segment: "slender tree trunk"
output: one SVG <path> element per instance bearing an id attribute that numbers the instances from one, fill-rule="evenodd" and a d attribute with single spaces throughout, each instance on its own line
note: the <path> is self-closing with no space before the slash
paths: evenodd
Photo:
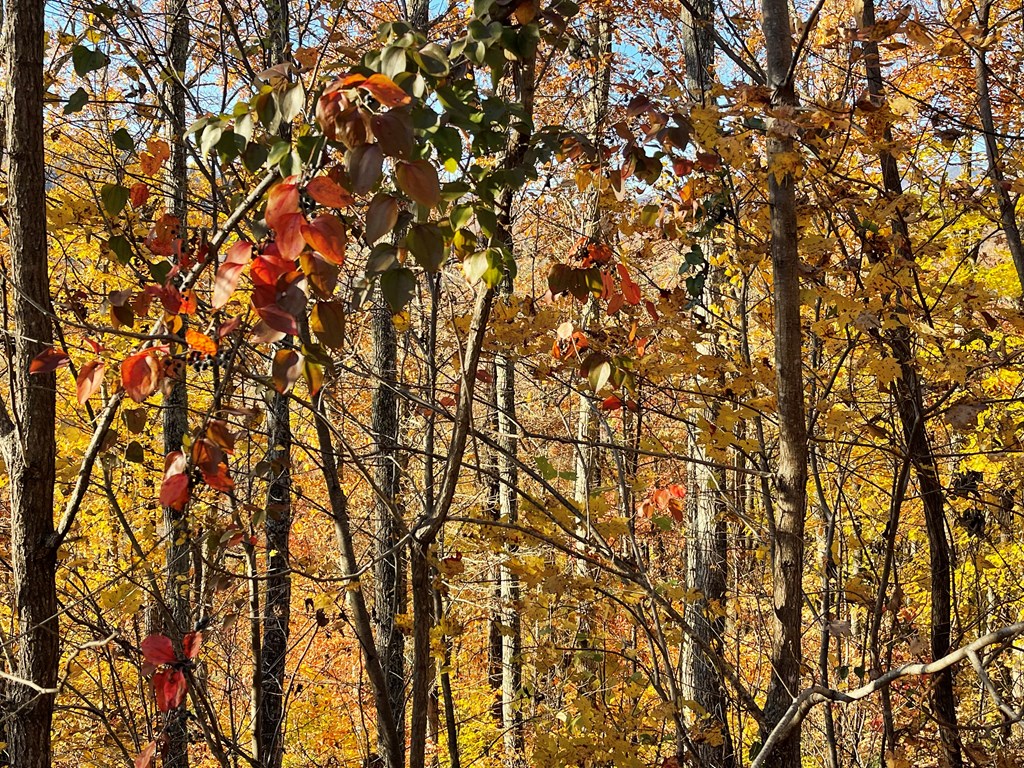
<path id="1" fill-rule="evenodd" d="M 501 648 L 501 715 L 506 765 L 523 765 L 525 740 L 522 713 L 518 701 L 522 685 L 522 645 L 519 613 L 520 588 L 518 576 L 506 563 L 516 556 L 517 548 L 513 542 L 505 546 L 503 560 L 498 569 L 500 598 Z M 498 515 L 504 522 L 514 524 L 518 521 L 518 436 L 517 395 L 514 359 L 500 351 L 495 357 L 496 467 L 498 482 Z M 511 72 L 510 99 L 521 104 L 525 123 L 532 124 L 535 86 L 535 55 L 514 64 Z M 497 206 L 500 236 L 507 249 L 514 251 L 514 223 L 512 195 L 506 190 L 499 195 Z M 520 163 L 532 129 L 528 127 L 511 133 L 505 160 L 506 165 L 511 167 Z M 500 294 L 507 299 L 513 292 L 513 278 L 507 273 L 500 286 Z"/>
<path id="2" fill-rule="evenodd" d="M 763 734 L 767 734 L 782 717 L 800 688 L 801 666 L 802 586 L 808 450 L 804 406 L 797 213 L 793 172 L 778 173 L 778 166 L 797 149 L 788 131 L 776 129 L 774 122 L 793 114 L 797 100 L 790 75 L 792 44 L 789 11 L 787 0 L 762 0 L 762 21 L 767 59 L 767 74 L 774 115 L 770 123 L 767 149 L 774 311 L 775 359 L 779 432 L 779 451 L 775 480 L 776 501 L 774 519 L 770 521 L 774 612 L 772 626 L 771 677 L 764 710 Z M 801 729 L 795 728 L 776 748 L 766 764 L 780 768 L 799 768 L 801 761 Z"/>
<path id="3" fill-rule="evenodd" d="M 265 565 L 263 607 L 259 617 L 262 621 L 262 633 L 258 658 L 254 658 L 259 681 L 258 704 L 254 726 L 257 759 L 263 768 L 281 768 L 284 752 L 286 666 L 290 627 L 291 579 L 289 557 L 292 516 L 291 497 L 291 454 L 292 440 L 289 396 L 275 392 L 271 398 L 268 410 L 268 442 L 266 459 L 270 466 L 271 479 L 268 487 L 264 526 L 268 553 Z M 290 53 L 290 10 L 288 0 L 264 0 L 267 16 L 268 44 L 266 66 L 273 66 L 288 60 Z M 287 336 L 274 350 L 286 349 L 294 342 Z M 281 137 L 290 140 L 290 126 L 281 126 Z"/>
<path id="4" fill-rule="evenodd" d="M 265 528 L 268 556 L 266 568 L 261 655 L 261 685 L 258 750 L 258 761 L 267 768 L 280 768 L 284 751 L 285 694 L 286 664 L 289 635 L 291 584 L 289 565 L 290 530 L 292 513 L 290 465 L 291 443 L 290 406 L 288 397 L 275 395 L 270 412 L 268 461 L 273 475 L 268 491 Z"/>
<path id="5" fill-rule="evenodd" d="M 688 693 L 707 713 L 707 727 L 720 731 L 721 739 L 703 739 L 693 744 L 698 761 L 709 768 L 731 768 L 735 763 L 726 707 L 726 688 L 717 668 L 699 648 L 706 645 L 721 653 L 725 626 L 727 590 L 727 525 L 725 517 L 727 503 L 726 472 L 707 463 L 713 458 L 706 453 L 693 432 L 690 443 L 693 459 L 689 469 L 687 510 L 686 551 L 687 588 L 700 593 L 701 599 L 687 605 L 685 616 L 702 643 L 687 642 L 682 681 Z M 713 80 L 715 49 L 712 33 L 714 21 L 714 2 L 698 0 L 693 5 L 696 15 L 684 6 L 682 13 L 684 32 L 682 40 L 686 70 L 686 84 L 690 99 L 699 104 L 706 103 Z M 701 304 L 706 311 L 724 277 L 716 267 L 710 265 Z M 718 354 L 714 319 L 705 311 L 705 323 L 711 330 L 710 353 Z M 705 410 L 704 418 L 713 425 L 718 419 L 719 407 L 715 404 Z M 715 388 L 722 382 L 708 382 Z"/>
<path id="6" fill-rule="evenodd" d="M 1000 152 L 996 138 L 996 133 L 989 87 L 989 72 L 985 48 L 980 45 L 973 48 L 976 88 L 979 113 L 982 125 L 988 167 L 987 171 L 998 201 L 1000 220 L 1021 288 L 1021 293 L 1024 293 L 1024 247 L 1016 213 L 1016 205 L 1004 183 L 1005 179 L 1000 163 Z M 978 11 L 983 38 L 988 36 L 990 22 L 991 0 L 983 0 Z"/>
<path id="7" fill-rule="evenodd" d="M 373 470 L 377 494 L 373 503 L 373 521 L 375 533 L 374 598 L 374 634 L 387 682 L 388 699 L 399 738 L 404 740 L 405 639 L 401 630 L 395 623 L 396 616 L 406 611 L 405 558 L 399 546 L 399 533 L 394 508 L 397 502 L 399 487 L 398 458 L 397 359 L 397 335 L 390 311 L 381 297 L 371 312 L 374 357 L 373 372 L 377 382 L 372 396 L 371 429 L 375 447 Z M 379 747 L 382 756 L 387 754 L 385 740 L 389 737 L 378 733 Z M 388 764 L 387 768 L 403 768 L 405 758 L 400 764 Z"/>
<path id="8" fill-rule="evenodd" d="M 59 626 L 55 576 L 57 543 L 54 536 L 54 519 L 56 374 L 29 374 L 31 361 L 53 341 L 46 227 L 43 119 L 44 3 L 40 0 L 7 0 L 3 32 L 6 109 L 6 146 L 9 158 L 7 181 L 9 238 L 8 290 L 13 304 L 12 326 L 6 337 L 10 410 L 0 408 L 0 444 L 6 465 L 11 515 L 11 564 L 13 572 L 14 614 L 17 642 L 15 675 L 40 687 L 43 692 L 13 681 L 7 682 L 7 752 L 13 765 L 23 768 L 49 768 L 51 761 L 51 728 L 59 660 Z"/>
<path id="9" fill-rule="evenodd" d="M 168 180 L 167 208 L 181 223 L 180 238 L 187 239 L 188 189 L 187 150 L 185 134 L 187 124 L 185 79 L 190 41 L 190 22 L 188 0 L 170 0 L 167 12 L 168 44 L 168 64 L 174 75 L 168 82 L 168 139 L 170 147 L 170 161 L 168 165 Z M 180 654 L 183 635 L 192 629 L 191 588 L 192 544 L 187 510 L 164 507 L 162 513 L 163 531 L 165 539 L 165 587 L 167 614 L 164 618 L 164 629 Z M 165 455 L 182 449 L 183 441 L 188 429 L 188 412 L 189 404 L 186 369 L 182 369 L 172 382 L 163 402 L 163 446 Z M 166 738 L 163 748 L 163 760 L 167 768 L 187 768 L 189 763 L 188 750 L 187 710 L 184 706 L 167 713 Z"/>
<path id="10" fill-rule="evenodd" d="M 908 453 L 920 490 L 929 542 L 931 589 L 931 649 L 934 660 L 949 653 L 951 626 L 951 575 L 949 543 L 947 539 L 943 489 L 939 478 L 938 465 L 927 434 L 921 381 L 915 364 L 911 332 L 909 326 L 901 325 L 885 334 L 902 374 L 895 382 L 894 394 Z M 952 668 L 935 674 L 931 691 L 931 702 L 939 727 L 945 760 L 951 768 L 961 768 L 963 760 L 957 721 Z M 877 42 L 865 43 L 865 63 L 869 92 L 877 101 L 884 97 L 880 57 Z M 880 154 L 885 191 L 893 200 L 902 196 L 902 183 L 895 157 L 889 151 Z M 909 228 L 898 212 L 891 223 L 901 255 L 909 261 L 913 261 Z M 873 0 L 864 0 L 861 27 L 873 26 L 875 21 Z M 887 142 L 893 138 L 888 126 L 884 133 Z M 898 299 L 899 310 L 904 310 Z"/>

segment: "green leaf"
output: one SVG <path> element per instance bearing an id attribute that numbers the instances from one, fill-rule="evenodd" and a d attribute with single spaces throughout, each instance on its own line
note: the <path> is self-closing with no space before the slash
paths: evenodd
<path id="1" fill-rule="evenodd" d="M 415 289 L 415 277 L 411 270 L 403 266 L 383 273 L 380 277 L 380 286 L 381 292 L 395 314 L 400 313 L 413 297 Z"/>
<path id="2" fill-rule="evenodd" d="M 126 151 L 131 151 L 135 148 L 135 144 L 129 132 L 125 128 L 121 128 L 112 133 L 112 141 L 117 148 Z"/>
<path id="3" fill-rule="evenodd" d="M 439 269 L 445 255 L 445 239 L 440 229 L 436 224 L 430 223 L 412 225 L 405 239 L 407 248 L 419 265 L 428 272 L 435 272 Z"/>
<path id="4" fill-rule="evenodd" d="M 89 100 L 89 95 L 84 88 L 80 87 L 69 97 L 63 111 L 63 115 L 76 113 L 82 109 Z"/>
<path id="5" fill-rule="evenodd" d="M 494 248 L 487 248 L 468 257 L 463 261 L 463 271 L 471 284 L 481 280 L 490 288 L 496 287 L 503 277 L 502 263 L 503 263 L 500 251 Z"/>
<path id="6" fill-rule="evenodd" d="M 109 57 L 105 54 L 97 49 L 90 49 L 81 45 L 76 45 L 72 51 L 72 59 L 74 70 L 78 76 L 83 77 L 89 73 L 104 68 L 109 62 Z"/>
<path id="7" fill-rule="evenodd" d="M 129 198 L 129 189 L 123 186 L 116 184 L 106 184 L 101 187 L 100 194 L 101 200 L 105 211 L 111 216 L 116 216 L 123 210 Z"/>
<path id="8" fill-rule="evenodd" d="M 131 260 L 133 253 L 130 242 L 124 235 L 115 235 L 108 240 L 108 246 L 121 264 L 126 264 Z"/>

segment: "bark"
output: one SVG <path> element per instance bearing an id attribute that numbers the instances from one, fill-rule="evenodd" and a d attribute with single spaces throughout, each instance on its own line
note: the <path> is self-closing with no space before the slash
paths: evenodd
<path id="1" fill-rule="evenodd" d="M 775 474 L 775 516 L 770 522 L 774 609 L 770 660 L 772 672 L 765 704 L 761 735 L 766 736 L 783 717 L 800 687 L 801 658 L 802 578 L 804 559 L 804 532 L 806 513 L 807 449 L 802 358 L 797 210 L 793 174 L 776 174 L 781 159 L 796 151 L 789 133 L 770 124 L 767 147 L 768 181 L 773 279 L 775 358 L 779 452 Z M 784 0 L 762 0 L 762 22 L 767 60 L 767 74 L 775 119 L 784 119 L 795 110 L 797 99 L 789 73 L 792 62 L 792 43 L 788 3 Z M 788 768 L 799 768 L 801 757 L 800 729 L 796 726 L 781 740 L 765 764 Z"/>
<path id="2" fill-rule="evenodd" d="M 359 572 L 348 510 L 348 500 L 341 486 L 338 465 L 322 393 L 315 400 L 315 423 L 319 456 L 334 525 L 340 563 L 344 574 L 356 581 L 355 588 L 346 589 L 346 601 L 351 613 L 352 624 L 361 650 L 366 671 L 374 696 L 378 733 L 383 735 L 385 760 L 391 764 L 400 763 L 404 757 L 404 741 L 399 737 L 388 695 L 388 682 L 374 639 L 371 615 L 362 589 L 355 574 Z"/>
<path id="3" fill-rule="evenodd" d="M 690 100 L 700 104 L 705 103 L 713 81 L 713 73 L 715 48 L 713 31 L 715 5 L 713 0 L 692 0 L 692 2 L 682 6 L 681 15 L 683 34 L 681 41 L 686 71 L 686 86 Z"/>
<path id="4" fill-rule="evenodd" d="M 399 545 L 399 532 L 394 510 L 399 490 L 398 458 L 397 359 L 397 335 L 390 311 L 380 297 L 378 303 L 371 311 L 373 338 L 373 371 L 376 383 L 372 398 L 371 429 L 375 447 L 373 472 L 377 495 L 373 503 L 373 522 L 375 534 L 374 597 L 374 634 L 387 683 L 388 700 L 399 739 L 404 741 L 405 638 L 395 621 L 396 616 L 405 612 L 406 599 L 405 574 L 405 559 Z M 378 733 L 381 755 L 387 755 L 385 740 L 390 737 Z M 404 758 L 400 764 L 389 763 L 387 768 L 403 768 Z"/>
<path id="5" fill-rule="evenodd" d="M 734 752 L 727 716 L 727 700 L 724 682 L 715 665 L 699 648 L 707 646 L 722 654 L 725 627 L 727 588 L 727 492 L 725 472 L 706 463 L 711 459 L 691 433 L 692 456 L 697 460 L 689 467 L 686 538 L 686 569 L 688 589 L 701 593 L 701 598 L 687 606 L 684 615 L 701 642 L 687 641 L 682 683 L 688 695 L 707 712 L 707 727 L 719 730 L 722 736 L 720 743 L 705 739 L 694 743 L 695 755 L 700 764 L 713 768 L 729 768 L 735 764 Z M 691 9 L 684 5 L 682 13 L 684 32 L 682 42 L 686 67 L 686 87 L 692 101 L 705 104 L 712 83 L 715 52 L 714 39 L 714 2 L 695 0 Z M 706 310 L 724 277 L 717 268 L 709 265 L 709 273 L 701 303 L 706 326 L 710 328 L 709 352 L 719 354 L 713 317 Z M 718 406 L 713 405 L 702 415 L 712 425 L 718 420 Z M 715 388 L 723 382 L 707 382 Z M 712 252 L 708 242 L 706 252 Z"/>
<path id="6" fill-rule="evenodd" d="M 257 758 L 261 766 L 268 768 L 280 768 L 284 752 L 285 692 L 286 664 L 289 636 L 291 585 L 289 562 L 289 542 L 292 516 L 290 462 L 291 445 L 290 402 L 286 396 L 274 395 L 269 417 L 269 446 L 267 457 L 273 476 L 268 489 L 265 530 L 268 554 L 266 569 L 261 652 L 259 661 L 261 669 L 261 685 L 258 724 Z"/>
<path id="7" fill-rule="evenodd" d="M 938 466 L 926 429 L 922 385 L 915 363 L 911 332 L 908 326 L 902 325 L 886 333 L 886 338 L 902 374 L 895 382 L 894 395 L 906 444 L 907 456 L 914 470 L 923 504 L 929 545 L 931 594 L 930 637 L 933 659 L 939 659 L 949 653 L 951 626 L 951 583 L 950 546 L 946 536 L 944 492 L 939 477 Z M 963 764 L 962 748 L 957 725 L 956 705 L 953 687 L 953 666 L 938 671 L 934 678 L 930 698 L 935 717 L 938 722 L 945 760 L 951 768 L 960 768 Z M 869 91 L 874 100 L 883 98 L 883 82 L 877 42 L 865 42 L 865 65 Z M 887 150 L 880 153 L 884 187 L 889 198 L 898 199 L 902 194 L 902 183 L 895 157 Z M 909 231 L 904 219 L 897 213 L 892 222 L 893 232 L 902 256 L 909 261 L 914 260 Z M 859 25 L 866 27 L 875 25 L 874 0 L 865 0 Z M 891 128 L 886 127 L 884 137 L 887 145 L 892 139 Z M 906 311 L 898 298 L 898 310 Z"/>
<path id="8" fill-rule="evenodd" d="M 735 757 L 727 716 L 727 699 L 725 686 L 717 667 L 700 648 L 706 646 L 722 654 L 726 620 L 725 605 L 727 591 L 727 540 L 725 471 L 706 464 L 691 462 L 687 486 L 690 493 L 687 500 L 686 557 L 687 588 L 700 593 L 701 597 L 686 606 L 684 614 L 692 630 L 702 643 L 687 642 L 683 678 L 684 696 L 699 703 L 707 714 L 706 729 L 718 729 L 722 736 L 722 741 L 702 740 L 694 743 L 694 751 L 700 765 L 710 768 L 726 768 L 735 765 Z M 701 462 L 711 459 L 692 439 L 692 456 Z M 710 419 L 717 415 L 717 409 L 710 409 L 706 415 Z"/>
<path id="9" fill-rule="evenodd" d="M 59 659 L 59 626 L 55 576 L 57 543 L 54 533 L 54 519 L 56 374 L 29 374 L 31 360 L 53 342 L 46 228 L 43 120 L 44 3 L 40 0 L 9 0 L 6 4 L 3 34 L 4 66 L 6 77 L 6 129 L 9 244 L 8 287 L 13 306 L 7 343 L 10 410 L 0 409 L 0 442 L 6 467 L 11 518 L 10 550 L 14 597 L 14 623 L 17 633 L 16 674 L 45 692 L 11 681 L 6 682 L 7 752 L 12 764 L 22 768 L 49 768 L 51 761 L 51 727 Z"/>
<path id="10" fill-rule="evenodd" d="M 1017 219 L 1015 203 L 1005 185 L 1005 178 L 999 162 L 1000 152 L 997 142 L 989 84 L 989 70 L 984 47 L 978 46 L 973 48 L 976 89 L 979 113 L 982 125 L 988 167 L 987 172 L 997 198 L 1000 215 L 1000 220 L 1021 288 L 1021 293 L 1024 294 L 1024 245 Z M 983 38 L 988 36 L 990 19 L 991 0 L 983 0 L 978 11 Z"/>
<path id="11" fill-rule="evenodd" d="M 525 740 L 522 714 L 518 701 L 522 685 L 522 645 L 519 612 L 520 588 L 518 576 L 508 565 L 508 561 L 516 556 L 517 546 L 511 542 L 506 545 L 499 568 L 500 659 L 501 677 L 500 687 L 501 717 L 506 765 L 523 765 Z M 517 396 L 514 358 L 500 351 L 495 356 L 496 457 L 498 516 L 505 523 L 516 524 L 518 520 L 518 437 Z M 504 162 L 506 167 L 514 167 L 520 164 L 531 134 L 536 74 L 534 56 L 530 56 L 513 66 L 509 85 L 509 99 L 522 105 L 525 125 L 511 134 Z M 500 237 L 506 247 L 514 252 L 514 221 L 512 193 L 505 189 L 499 196 L 497 207 Z M 506 298 L 512 295 L 514 287 L 512 276 L 506 273 L 500 287 L 500 294 Z"/>
<path id="12" fill-rule="evenodd" d="M 167 13 L 168 41 L 168 63 L 175 76 L 169 80 L 167 100 L 169 108 L 167 128 L 170 150 L 166 204 L 169 210 L 181 223 L 181 238 L 186 239 L 188 187 L 187 156 L 188 150 L 185 140 L 187 95 L 184 83 L 190 40 L 190 18 L 187 0 L 171 0 Z M 166 613 L 164 630 L 181 654 L 182 636 L 192 629 L 191 583 L 192 545 L 187 509 L 177 510 L 166 506 L 162 513 L 165 548 Z M 183 439 L 187 431 L 189 402 L 186 373 L 184 368 L 173 381 L 163 403 L 163 446 L 165 455 L 182 449 Z M 166 741 L 163 753 L 164 764 L 169 768 L 187 768 L 189 763 L 188 750 L 187 709 L 182 707 L 167 714 Z"/>
<path id="13" fill-rule="evenodd" d="M 262 624 L 258 655 L 253 658 L 257 683 L 254 730 L 257 760 L 263 768 L 281 768 L 284 752 L 286 666 L 290 627 L 291 578 L 289 560 L 292 515 L 291 500 L 291 453 L 292 441 L 289 396 L 275 392 L 271 397 L 268 412 L 268 442 L 266 460 L 270 466 L 271 478 L 267 492 L 264 527 L 268 553 L 265 566 L 262 610 L 256 615 Z M 267 17 L 267 66 L 271 67 L 288 60 L 290 53 L 290 10 L 288 0 L 264 0 Z M 289 348 L 293 342 L 290 336 L 273 346 L 273 352 Z M 287 141 L 291 136 L 290 125 L 281 127 L 280 136 Z M 254 582 L 254 588 L 258 594 L 259 586 Z"/>

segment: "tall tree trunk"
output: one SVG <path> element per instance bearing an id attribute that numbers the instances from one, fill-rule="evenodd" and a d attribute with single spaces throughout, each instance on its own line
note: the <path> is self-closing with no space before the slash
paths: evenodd
<path id="1" fill-rule="evenodd" d="M 931 594 L 931 649 L 934 660 L 944 656 L 950 651 L 951 617 L 951 581 L 950 548 L 946 533 L 944 493 L 939 477 L 938 465 L 928 437 L 921 381 L 915 362 L 911 332 L 907 325 L 901 325 L 885 334 L 902 375 L 895 381 L 894 394 L 910 461 L 914 469 L 922 500 L 929 543 Z M 952 668 L 936 673 L 931 690 L 931 703 L 938 722 L 945 760 L 951 768 L 959 768 L 963 765 L 962 748 L 958 731 Z M 870 94 L 876 101 L 885 98 L 878 42 L 868 41 L 864 45 L 866 75 Z M 902 182 L 895 157 L 888 151 L 880 153 L 885 192 L 894 200 L 902 195 Z M 908 226 L 898 211 L 891 223 L 900 254 L 909 262 L 914 259 Z M 865 0 L 859 26 L 868 27 L 875 25 L 874 0 Z M 887 144 L 892 140 L 891 128 L 886 127 L 884 137 Z M 901 300 L 896 298 L 901 315 L 906 313 Z"/>
<path id="2" fill-rule="evenodd" d="M 268 460 L 273 477 L 268 488 L 265 529 L 268 554 L 266 567 L 261 654 L 261 686 L 257 759 L 264 768 L 281 768 L 284 750 L 285 693 L 286 663 L 289 635 L 291 584 L 289 565 L 290 531 L 292 517 L 290 463 L 291 446 L 290 401 L 286 396 L 275 395 L 270 411 Z"/>
<path id="3" fill-rule="evenodd" d="M 3 32 L 6 109 L 6 146 L 9 158 L 8 174 L 9 276 L 13 327 L 7 336 L 9 409 L 0 409 L 0 445 L 6 465 L 11 515 L 11 553 L 17 645 L 15 674 L 43 690 L 9 680 L 7 684 L 7 751 L 12 764 L 21 768 L 49 768 L 51 761 L 51 728 L 59 660 L 59 627 L 55 575 L 57 542 L 54 536 L 54 521 L 56 374 L 29 374 L 32 360 L 53 342 L 46 225 L 43 123 L 44 0 L 7 0 Z"/>
<path id="4" fill-rule="evenodd" d="M 518 701 L 522 685 L 522 640 L 519 612 L 520 588 L 518 576 L 506 563 L 516 556 L 517 547 L 510 543 L 505 548 L 498 570 L 500 601 L 501 646 L 500 655 L 501 679 L 500 690 L 502 723 L 506 765 L 523 765 L 525 741 L 522 714 Z M 514 358 L 500 351 L 495 355 L 496 469 L 498 481 L 498 515 L 505 523 L 514 524 L 518 522 L 518 438 L 517 395 Z M 513 65 L 510 82 L 505 87 L 510 91 L 509 99 L 521 105 L 525 127 L 511 133 L 505 160 L 506 166 L 511 167 L 520 163 L 532 129 L 535 83 L 535 56 L 529 56 Z M 499 237 L 507 248 L 514 253 L 514 222 L 512 194 L 506 190 L 499 195 L 497 203 Z M 513 275 L 506 273 L 499 288 L 501 295 L 506 299 L 513 294 Z"/>
<path id="5" fill-rule="evenodd" d="M 1005 179 L 1000 163 L 1000 152 L 997 142 L 989 85 L 989 71 L 984 43 L 973 47 L 976 89 L 979 113 L 982 125 L 988 167 L 987 172 L 998 201 L 1000 220 L 1020 285 L 1020 293 L 1024 295 L 1024 247 L 1016 213 L 1016 205 L 1004 183 Z M 990 22 L 991 0 L 982 0 L 978 13 L 982 39 L 988 37 Z"/>
<path id="6" fill-rule="evenodd" d="M 779 173 L 779 166 L 797 150 L 788 132 L 774 127 L 774 120 L 784 120 L 794 113 L 797 101 L 790 73 L 792 62 L 792 42 L 788 2 L 784 0 L 762 0 L 762 23 L 766 49 L 768 86 L 772 95 L 773 120 L 769 124 L 767 156 L 773 278 L 775 357 L 779 435 L 779 452 L 775 478 L 775 519 L 770 521 L 774 612 L 772 625 L 771 662 L 772 673 L 764 709 L 763 734 L 767 734 L 780 721 L 800 687 L 802 609 L 802 575 L 804 560 L 804 532 L 806 512 L 807 450 L 802 363 L 798 237 L 795 183 L 792 172 Z M 776 748 L 766 764 L 783 768 L 799 768 L 801 761 L 801 729 L 795 728 Z"/>
<path id="7" fill-rule="evenodd" d="M 271 468 L 271 479 L 268 487 L 264 526 L 268 553 L 265 566 L 263 607 L 260 616 L 262 627 L 259 656 L 255 660 L 259 682 L 256 717 L 254 725 L 257 759 L 263 768 L 281 768 L 284 752 L 286 666 L 290 627 L 291 580 L 289 559 L 292 516 L 291 499 L 291 441 L 290 400 L 287 394 L 274 392 L 268 410 L 268 442 L 266 458 Z M 268 67 L 287 61 L 290 55 L 290 10 L 288 0 L 264 0 L 267 16 L 268 42 L 266 63 Z M 274 352 L 289 348 L 293 342 L 290 336 L 274 346 Z M 290 125 L 281 126 L 281 138 L 291 139 Z"/>
<path id="8" fill-rule="evenodd" d="M 348 500 L 340 483 L 339 466 L 334 447 L 322 390 L 315 398 L 315 428 L 317 436 L 317 447 L 334 525 L 340 563 L 344 574 L 354 580 L 354 588 L 346 589 L 346 602 L 352 615 L 352 625 L 362 653 L 363 660 L 374 696 L 378 733 L 383 736 L 384 760 L 391 764 L 402 762 L 404 755 L 404 742 L 399 738 L 388 695 L 388 681 L 374 639 L 371 614 L 357 577 L 359 570 L 348 511 Z"/>
<path id="9" fill-rule="evenodd" d="M 185 81 L 190 41 L 190 21 L 188 0 L 170 0 L 167 12 L 168 45 L 168 65 L 173 74 L 168 83 L 168 137 L 170 153 L 166 207 L 180 221 L 183 243 L 187 237 L 188 189 L 187 150 L 185 133 L 187 124 Z M 165 506 L 162 512 L 163 531 L 165 539 L 165 599 L 167 610 L 164 619 L 164 629 L 180 653 L 183 635 L 192 629 L 191 590 L 191 534 L 186 507 L 180 510 Z M 183 441 L 188 429 L 188 412 L 189 404 L 186 369 L 182 369 L 174 379 L 163 401 L 163 446 L 165 455 L 182 449 Z M 189 763 L 188 752 L 187 710 L 184 706 L 167 713 L 166 738 L 163 748 L 163 759 L 166 768 L 187 768 Z"/>
<path id="10" fill-rule="evenodd" d="M 381 295 L 371 312 L 373 339 L 373 371 L 376 381 L 372 398 L 371 431 L 375 446 L 373 473 L 377 495 L 373 503 L 373 523 L 375 532 L 374 597 L 374 635 L 387 683 L 388 698 L 399 739 L 404 740 L 405 639 L 395 621 L 396 616 L 406 611 L 405 558 L 399 546 L 399 532 L 394 510 L 399 491 L 398 452 L 397 365 L 397 336 L 391 313 Z M 387 735 L 378 733 L 379 747 L 382 756 L 387 755 L 386 744 Z M 401 764 L 388 764 L 387 768 L 403 768 L 404 758 Z"/>
<path id="11" fill-rule="evenodd" d="M 690 441 L 692 458 L 696 459 L 689 467 L 686 536 L 686 569 L 688 589 L 700 593 L 701 598 L 687 605 L 685 613 L 688 622 L 701 642 L 687 641 L 682 681 L 689 697 L 696 701 L 707 713 L 707 728 L 719 730 L 722 739 L 701 739 L 693 744 L 698 761 L 709 768 L 731 768 L 735 763 L 727 716 L 725 686 L 717 667 L 700 648 L 711 647 L 721 654 L 725 627 L 727 588 L 727 524 L 725 518 L 727 506 L 726 472 L 710 465 L 711 456 L 707 455 L 694 432 Z M 696 14 L 684 5 L 682 13 L 684 32 L 682 40 L 686 70 L 686 87 L 692 101 L 705 105 L 712 84 L 715 50 L 713 34 L 714 2 L 698 0 L 692 6 Z M 701 305 L 707 327 L 711 329 L 710 354 L 720 353 L 714 321 L 707 310 L 724 278 L 719 269 L 709 264 Z M 716 402 L 702 414 L 710 425 L 717 421 L 719 408 Z M 721 381 L 707 382 L 717 388 Z"/>

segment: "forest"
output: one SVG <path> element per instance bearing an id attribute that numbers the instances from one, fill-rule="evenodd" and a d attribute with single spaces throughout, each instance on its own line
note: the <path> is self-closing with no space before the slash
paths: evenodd
<path id="1" fill-rule="evenodd" d="M 1024 761 L 1024 7 L 1014 0 L 443 0 L 1 0 L 0 62 L 0 766 L 24 768 L 1013 768 Z"/>

